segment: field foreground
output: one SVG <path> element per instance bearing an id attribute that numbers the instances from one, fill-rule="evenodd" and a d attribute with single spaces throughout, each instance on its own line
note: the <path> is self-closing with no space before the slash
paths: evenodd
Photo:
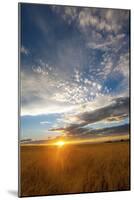
<path id="1" fill-rule="evenodd" d="M 76 145 L 65 145 L 61 148 L 56 146 L 21 146 L 20 151 L 20 156 L 21 160 L 20 171 L 21 179 L 20 196 L 50 195 L 55 194 L 77 193 L 88 192 L 110 191 L 123 190 L 130 190 L 129 163 L 129 142 L 116 142 L 114 143 L 88 144 Z"/>

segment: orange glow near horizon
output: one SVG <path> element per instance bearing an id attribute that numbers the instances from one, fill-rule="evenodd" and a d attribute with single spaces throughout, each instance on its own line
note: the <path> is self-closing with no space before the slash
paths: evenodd
<path id="1" fill-rule="evenodd" d="M 42 144 L 44 143 L 38 144 L 31 143 L 27 144 L 20 144 L 23 146 L 30 146 L 28 145 L 33 146 L 52 146 L 54 145 L 58 147 L 63 147 L 64 145 L 75 144 L 82 144 L 86 143 L 90 144 L 97 143 L 102 143 L 108 141 L 114 142 L 115 141 L 119 141 L 123 139 L 124 140 L 128 140 L 129 138 L 129 134 L 127 135 L 120 135 L 108 136 L 104 136 L 95 138 L 85 139 L 79 140 L 81 139 L 75 140 L 77 139 L 73 140 L 69 140 L 63 141 L 65 140 L 61 140 L 54 142 L 48 143 Z"/>
<path id="2" fill-rule="evenodd" d="M 65 142 L 63 141 L 59 141 L 55 143 L 58 147 L 63 147 L 65 144 Z"/>

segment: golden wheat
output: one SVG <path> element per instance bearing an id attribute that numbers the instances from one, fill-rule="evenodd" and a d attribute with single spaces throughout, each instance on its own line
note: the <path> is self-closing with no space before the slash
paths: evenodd
<path id="1" fill-rule="evenodd" d="M 65 145 L 64 147 L 60 148 L 56 146 L 21 146 L 20 152 L 21 164 L 21 189 L 21 196 L 49 195 L 54 194 L 78 193 L 87 192 L 111 191 L 122 190 L 129 190 L 130 186 L 129 167 L 129 142 L 117 142 L 113 143 L 92 144 L 72 145 Z"/>

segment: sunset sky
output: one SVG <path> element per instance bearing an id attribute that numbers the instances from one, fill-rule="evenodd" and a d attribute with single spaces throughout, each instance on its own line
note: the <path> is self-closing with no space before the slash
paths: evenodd
<path id="1" fill-rule="evenodd" d="M 21 4 L 20 11 L 21 23 L 20 72 L 21 94 L 21 123 L 20 138 L 25 140 L 29 139 L 38 140 L 53 138 L 59 136 L 80 139 L 101 137 L 109 135 L 123 135 L 128 134 L 129 120 L 129 36 L 129 10 L 89 8 L 47 5 L 29 4 Z"/>

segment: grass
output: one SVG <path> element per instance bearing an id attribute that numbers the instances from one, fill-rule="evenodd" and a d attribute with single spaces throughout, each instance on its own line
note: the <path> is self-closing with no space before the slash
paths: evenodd
<path id="1" fill-rule="evenodd" d="M 123 190 L 130 190 L 129 163 L 129 141 L 126 142 L 122 142 L 94 144 L 70 145 L 65 145 L 64 147 L 60 148 L 56 146 L 21 146 L 20 152 L 21 164 L 21 171 L 20 169 L 21 177 L 21 185 L 20 190 L 21 196 L 51 195 L 54 194 L 78 193 L 89 192 L 112 191 Z"/>

